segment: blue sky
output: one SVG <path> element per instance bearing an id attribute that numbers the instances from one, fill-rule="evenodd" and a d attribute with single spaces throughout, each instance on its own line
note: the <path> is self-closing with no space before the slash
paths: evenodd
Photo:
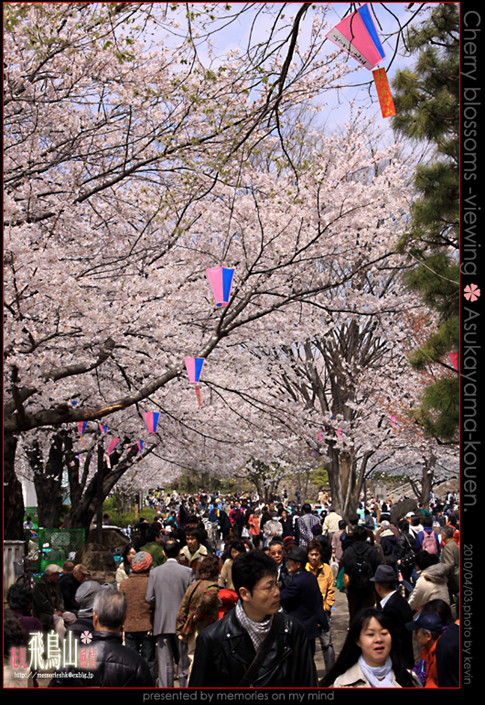
<path id="1" fill-rule="evenodd" d="M 369 117 L 375 117 L 379 126 L 386 132 L 390 127 L 390 120 L 381 118 L 381 113 L 371 71 L 359 65 L 357 61 L 341 50 L 339 59 L 348 63 L 354 71 L 346 81 L 346 86 L 339 91 L 333 90 L 326 93 L 323 99 L 326 105 L 321 115 L 329 132 L 335 130 L 349 119 L 349 103 L 355 100 L 357 108 L 364 109 Z M 246 13 L 224 28 L 221 21 L 221 28 L 212 37 L 216 57 L 238 47 L 242 52 L 246 47 L 251 33 L 251 46 L 266 39 L 273 24 L 275 13 L 279 11 L 286 13 L 287 20 L 299 10 L 301 3 L 277 3 L 270 3 L 271 14 L 259 13 L 256 22 L 253 26 L 251 18 L 265 3 L 250 3 L 253 7 L 252 13 Z M 405 66 L 410 61 L 404 55 L 404 47 L 401 40 L 396 50 L 396 43 L 399 24 L 404 25 L 410 21 L 417 10 L 425 5 L 430 6 L 436 3 L 414 3 L 410 12 L 405 10 L 411 3 L 392 2 L 386 3 L 368 3 L 387 56 L 374 68 L 385 68 L 390 82 L 398 68 Z M 304 52 L 308 45 L 312 24 L 312 10 L 314 6 L 330 6 L 327 17 L 328 27 L 325 33 L 340 22 L 349 11 L 350 3 L 346 2 L 338 3 L 312 3 L 312 8 L 302 20 L 298 41 L 300 51 Z M 336 50 L 336 45 L 328 40 L 323 45 L 321 51 L 322 58 L 331 54 Z M 198 46 L 200 58 L 209 65 L 209 59 L 203 43 Z M 240 2 L 231 6 L 231 12 L 238 13 L 244 5 Z M 181 13 L 185 13 L 184 5 L 180 3 Z M 227 3 L 218 3 L 223 9 Z M 365 5 L 357 2 L 356 6 Z"/>

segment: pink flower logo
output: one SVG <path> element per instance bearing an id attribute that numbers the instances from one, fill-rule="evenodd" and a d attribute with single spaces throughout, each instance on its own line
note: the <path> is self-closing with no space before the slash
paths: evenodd
<path id="1" fill-rule="evenodd" d="M 85 644 L 87 644 L 91 643 L 92 639 L 92 634 L 88 631 L 86 631 L 82 633 L 80 637 L 81 641 Z"/>
<path id="2" fill-rule="evenodd" d="M 464 290 L 464 295 L 467 300 L 473 302 L 477 300 L 480 296 L 481 292 L 475 284 L 470 284 L 472 285 L 467 285 Z"/>

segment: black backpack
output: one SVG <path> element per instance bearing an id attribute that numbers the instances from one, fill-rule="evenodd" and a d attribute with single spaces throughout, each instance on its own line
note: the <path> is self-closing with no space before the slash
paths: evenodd
<path id="1" fill-rule="evenodd" d="M 370 578 L 374 576 L 374 571 L 370 563 L 369 556 L 370 551 L 361 554 L 356 552 L 353 547 L 351 548 L 353 556 L 350 568 L 348 569 L 349 585 L 351 592 L 370 592 L 372 588 L 372 583 L 370 583 Z"/>

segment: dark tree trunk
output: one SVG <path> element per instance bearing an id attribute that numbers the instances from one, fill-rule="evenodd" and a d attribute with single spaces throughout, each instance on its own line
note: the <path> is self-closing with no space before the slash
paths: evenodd
<path id="1" fill-rule="evenodd" d="M 118 481 L 132 464 L 137 456 L 138 450 L 135 445 L 128 450 L 123 462 L 120 462 L 121 455 L 116 450 L 110 455 L 111 467 L 110 469 L 104 463 L 103 470 L 102 490 L 98 496 L 98 472 L 93 476 L 87 485 L 82 487 L 82 493 L 76 503 L 72 502 L 69 519 L 71 528 L 83 528 L 87 531 L 97 510 L 97 506 L 101 496 L 103 500 L 107 497 Z M 73 481 L 76 479 L 73 472 Z"/>
<path id="2" fill-rule="evenodd" d="M 47 462 L 44 464 L 39 444 L 36 439 L 27 453 L 29 462 L 34 474 L 34 483 L 38 504 L 38 522 L 40 527 L 51 528 L 59 528 L 63 509 L 61 484 L 64 467 L 64 445 L 63 432 L 52 435 Z"/>
<path id="3" fill-rule="evenodd" d="M 17 439 L 14 435 L 6 433 L 4 439 L 4 538 L 7 540 L 24 540 L 23 522 L 24 512 L 25 511 L 21 484 L 15 474 L 15 457 L 17 445 Z"/>

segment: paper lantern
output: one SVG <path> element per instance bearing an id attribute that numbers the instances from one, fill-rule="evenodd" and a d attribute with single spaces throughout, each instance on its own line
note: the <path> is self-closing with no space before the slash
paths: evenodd
<path id="1" fill-rule="evenodd" d="M 145 412 L 144 415 L 148 430 L 149 433 L 156 433 L 159 417 L 160 416 L 159 412 Z"/>
<path id="2" fill-rule="evenodd" d="M 118 444 L 119 442 L 119 438 L 113 438 L 109 441 L 108 442 L 108 437 L 106 437 L 105 444 L 105 452 L 107 465 L 110 469 L 111 468 L 110 459 L 109 457 Z"/>
<path id="3" fill-rule="evenodd" d="M 138 450 L 140 457 L 137 459 L 141 462 L 143 459 L 143 454 L 142 456 L 144 444 L 142 439 L 141 441 L 141 439 L 137 441 Z"/>
<path id="4" fill-rule="evenodd" d="M 228 305 L 233 281 L 234 269 L 224 267 L 208 268 L 205 273 L 210 283 L 214 295 L 215 301 L 217 306 L 224 306 Z"/>
<path id="5" fill-rule="evenodd" d="M 184 358 L 185 363 L 189 378 L 189 381 L 195 385 L 195 390 L 199 406 L 203 406 L 201 397 L 200 390 L 198 383 L 199 382 L 205 358 Z"/>
<path id="6" fill-rule="evenodd" d="M 84 443 L 83 436 L 87 426 L 88 421 L 83 421 L 85 422 L 78 422 L 78 428 L 81 439 L 81 442 L 85 445 Z"/>
<path id="7" fill-rule="evenodd" d="M 184 360 L 189 378 L 190 383 L 197 383 L 199 382 L 205 358 L 184 358 Z"/>
<path id="8" fill-rule="evenodd" d="M 369 9 L 368 5 L 364 5 L 355 12 L 345 18 L 328 33 L 326 37 L 349 54 L 365 67 L 370 70 L 386 56 Z"/>
<path id="9" fill-rule="evenodd" d="M 456 371 L 458 371 L 458 354 L 455 352 L 451 353 L 449 353 L 449 356 Z"/>

